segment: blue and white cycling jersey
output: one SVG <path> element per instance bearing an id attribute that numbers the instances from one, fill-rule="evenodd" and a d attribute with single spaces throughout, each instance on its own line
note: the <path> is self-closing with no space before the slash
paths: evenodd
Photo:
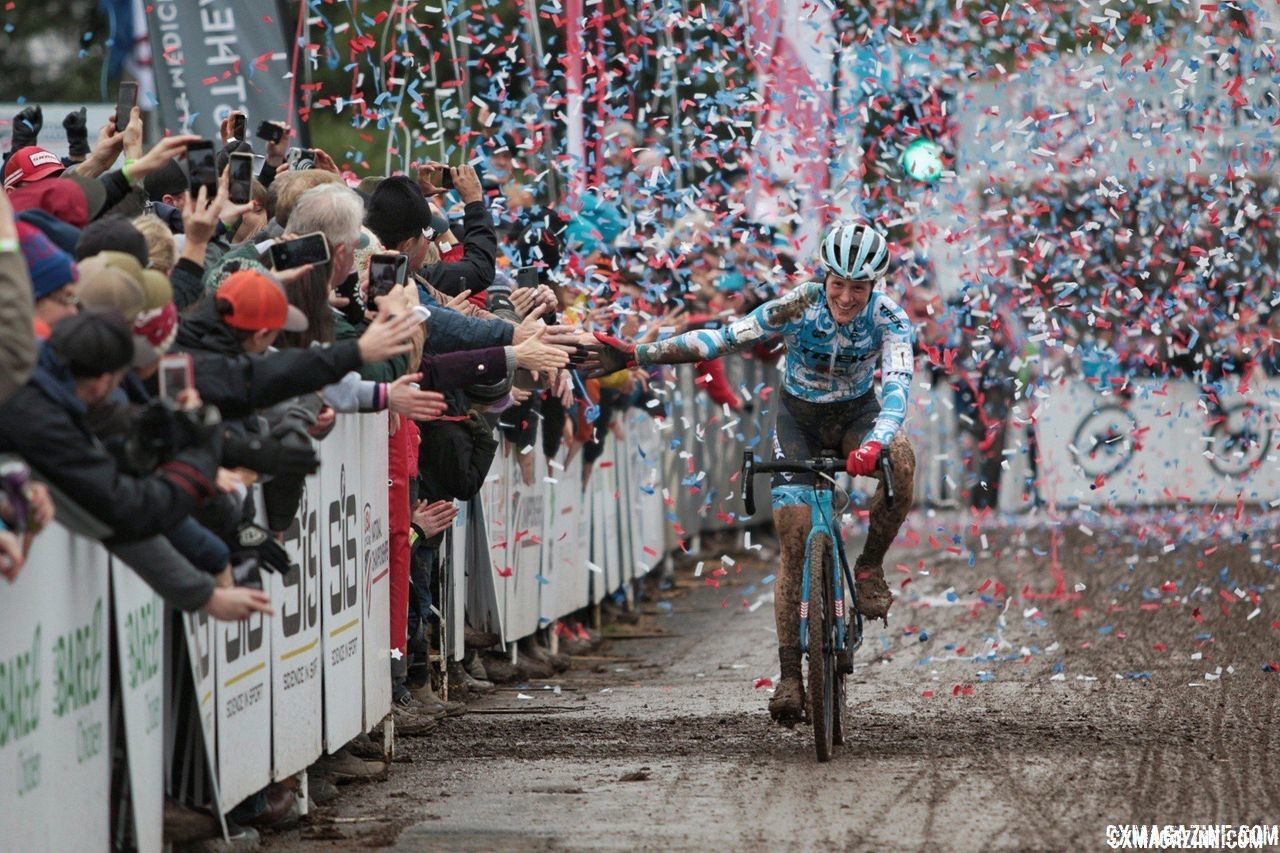
<path id="1" fill-rule="evenodd" d="M 673 363 L 711 359 L 746 347 L 775 334 L 783 335 L 787 350 L 783 390 L 802 400 L 818 403 L 845 401 L 861 396 L 872 388 L 877 361 L 882 365 L 881 411 L 867 440 L 887 445 L 905 420 L 908 395 L 914 367 L 912 327 L 903 309 L 885 293 L 873 291 L 864 310 L 848 324 L 837 325 L 826 303 L 824 284 L 810 281 L 787 294 L 758 307 L 748 315 L 721 329 L 692 331 L 660 342 L 638 345 L 635 356 L 639 364 Z"/>

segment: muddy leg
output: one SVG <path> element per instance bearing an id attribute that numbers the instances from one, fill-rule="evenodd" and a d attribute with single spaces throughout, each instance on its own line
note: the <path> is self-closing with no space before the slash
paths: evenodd
<path id="1" fill-rule="evenodd" d="M 884 578 L 883 559 L 912 507 L 915 466 L 915 457 L 911 445 L 900 432 L 894 438 L 889 447 L 894 483 L 894 503 L 889 507 L 883 480 L 879 483 L 870 505 L 868 537 L 864 547 L 853 568 L 858 599 L 858 609 L 868 618 L 885 618 L 893 599 Z"/>
<path id="2" fill-rule="evenodd" d="M 810 529 L 810 511 L 808 505 L 775 506 L 774 517 L 781 550 L 778 574 L 775 584 L 775 616 L 778 638 L 781 679 L 769 703 L 770 714 L 776 721 L 793 722 L 803 717 L 804 704 L 799 641 L 799 615 L 805 542 Z"/>

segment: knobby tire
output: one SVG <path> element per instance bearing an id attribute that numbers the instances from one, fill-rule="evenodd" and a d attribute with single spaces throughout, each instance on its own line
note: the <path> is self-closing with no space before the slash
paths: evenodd
<path id="1" fill-rule="evenodd" d="M 819 536 L 814 538 L 810 567 L 810 601 L 808 631 L 808 689 L 817 760 L 821 763 L 829 761 L 833 751 L 835 718 L 837 711 L 835 678 L 836 662 L 833 638 L 834 610 L 832 583 L 832 544 L 826 536 Z"/>

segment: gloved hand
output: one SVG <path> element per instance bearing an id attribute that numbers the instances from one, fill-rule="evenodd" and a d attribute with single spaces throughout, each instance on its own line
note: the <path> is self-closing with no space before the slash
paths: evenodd
<path id="1" fill-rule="evenodd" d="M 222 463 L 230 468 L 242 467 L 264 474 L 276 475 L 289 474 L 309 475 L 317 471 L 320 463 L 313 447 L 257 436 L 228 435 L 223 446 Z"/>
<path id="2" fill-rule="evenodd" d="M 855 476 L 873 476 L 876 472 L 882 447 L 881 442 L 869 441 L 849 454 L 846 464 L 846 469 L 849 474 Z"/>
<path id="3" fill-rule="evenodd" d="M 172 415 L 175 435 L 174 445 L 176 450 L 200 446 L 210 448 L 216 458 L 222 453 L 223 431 L 220 411 L 213 405 L 207 404 L 192 412 L 174 411 Z"/>
<path id="4" fill-rule="evenodd" d="M 594 335 L 599 344 L 587 347 L 588 356 L 583 366 L 585 378 L 599 378 L 636 365 L 635 352 L 636 348 L 635 344 L 598 332 Z"/>
<path id="5" fill-rule="evenodd" d="M 78 110 L 70 112 L 63 121 L 63 126 L 66 132 L 69 146 L 69 154 L 72 159 L 81 159 L 87 157 L 90 152 L 86 114 L 86 108 L 82 107 Z"/>
<path id="6" fill-rule="evenodd" d="M 265 528 L 253 523 L 244 523 L 237 529 L 235 555 L 241 555 L 245 552 L 253 552 L 263 569 L 283 574 L 287 573 L 292 567 L 287 553 Z"/>
<path id="7" fill-rule="evenodd" d="M 36 145 L 38 136 L 43 126 L 42 108 L 38 105 L 33 105 L 24 108 L 15 117 L 12 125 L 11 150 L 16 151 L 24 147 Z"/>

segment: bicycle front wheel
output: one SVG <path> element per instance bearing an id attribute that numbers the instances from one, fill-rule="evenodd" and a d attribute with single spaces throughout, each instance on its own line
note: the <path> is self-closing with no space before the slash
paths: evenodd
<path id="1" fill-rule="evenodd" d="M 808 690 L 817 759 L 820 763 L 829 761 L 833 751 L 836 706 L 835 672 L 837 665 L 833 638 L 834 610 L 832 579 L 832 543 L 828 537 L 820 535 L 813 539 L 810 557 L 810 602 L 808 628 Z"/>

